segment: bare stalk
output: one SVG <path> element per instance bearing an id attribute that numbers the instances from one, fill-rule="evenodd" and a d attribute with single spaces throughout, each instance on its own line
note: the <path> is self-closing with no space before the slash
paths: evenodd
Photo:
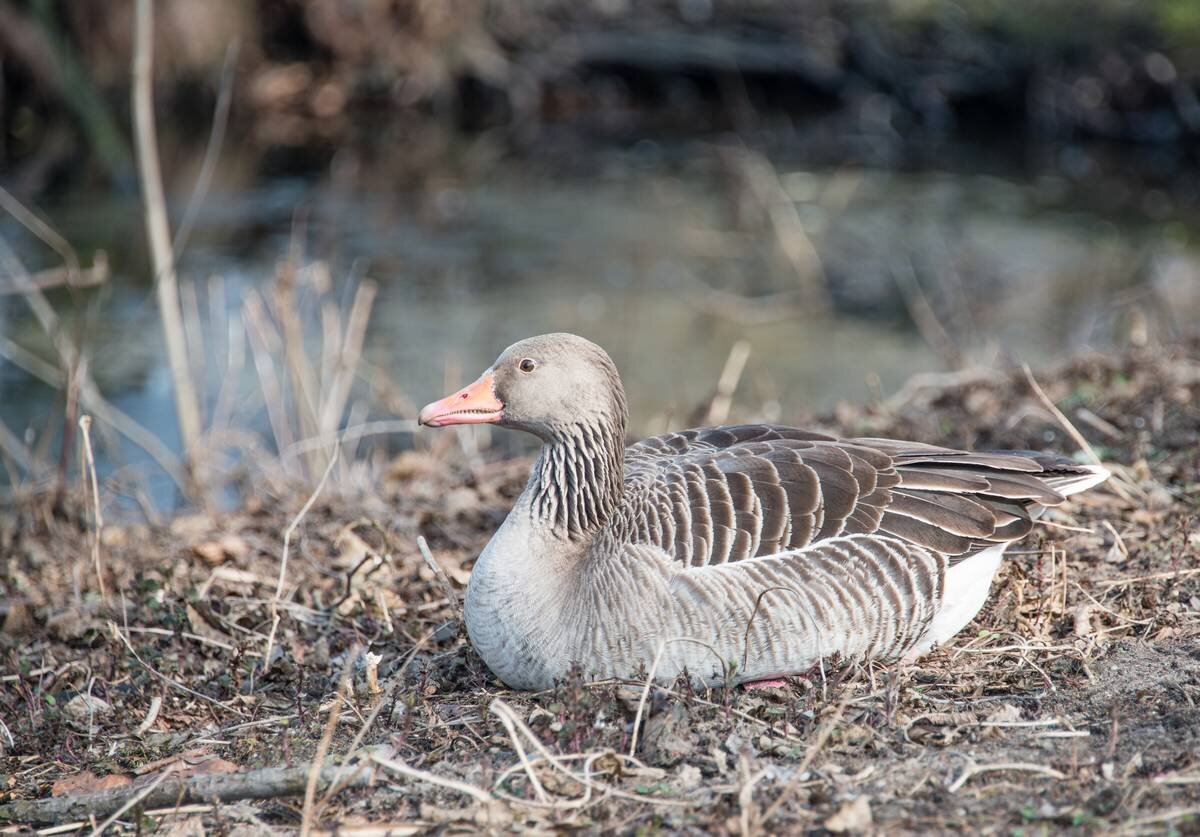
<path id="1" fill-rule="evenodd" d="M 89 415 L 84 415 L 79 420 L 79 425 L 82 432 L 84 454 L 88 473 L 90 480 L 90 492 L 92 496 L 94 530 L 92 542 L 92 555 L 102 601 L 107 601 L 107 596 L 100 559 L 100 546 L 101 534 L 104 523 L 101 510 L 94 456 L 90 436 L 90 431 L 92 420 Z"/>
<path id="2" fill-rule="evenodd" d="M 167 352 L 167 359 L 173 383 L 177 417 L 184 450 L 190 469 L 194 464 L 202 428 L 198 401 L 188 362 L 179 296 L 161 176 L 153 108 L 152 72 L 153 50 L 153 0 L 137 0 L 135 13 L 132 100 L 137 161 L 145 206 L 145 222 L 155 270 L 155 285 Z"/>

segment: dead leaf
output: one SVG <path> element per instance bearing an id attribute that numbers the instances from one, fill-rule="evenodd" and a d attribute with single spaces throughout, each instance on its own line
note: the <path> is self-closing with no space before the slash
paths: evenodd
<path id="1" fill-rule="evenodd" d="M 204 615 L 200 608 L 188 601 L 185 606 L 186 615 L 192 632 L 204 638 L 228 644 L 234 644 L 234 639 L 230 635 L 215 627 Z M 207 603 L 201 603 L 201 607 L 208 608 Z"/>
<path id="2" fill-rule="evenodd" d="M 1005 723 L 1019 721 L 1022 717 L 1022 713 L 1019 707 L 1012 704 L 1004 704 L 987 716 L 984 720 L 989 723 Z"/>
<path id="3" fill-rule="evenodd" d="M 199 816 L 192 816 L 174 823 L 165 833 L 166 837 L 203 837 L 206 833 L 203 818 Z"/>
<path id="4" fill-rule="evenodd" d="M 228 558 L 232 560 L 239 560 L 244 558 L 249 555 L 250 550 L 249 546 L 243 538 L 236 534 L 226 534 L 221 536 L 218 542 Z"/>
<path id="5" fill-rule="evenodd" d="M 183 777 L 235 773 L 241 770 L 240 766 L 227 760 L 217 757 L 211 757 L 197 763 L 187 766 L 180 770 L 176 771 L 176 775 Z"/>
<path id="6" fill-rule="evenodd" d="M 156 772 L 174 763 L 182 760 L 191 763 L 195 763 L 213 757 L 210 747 L 203 746 L 145 763 L 134 769 L 135 775 L 143 775 Z"/>
<path id="7" fill-rule="evenodd" d="M 192 546 L 192 551 L 206 563 L 210 566 L 216 566 L 222 563 L 226 560 L 226 555 L 220 544 L 214 541 L 206 541 Z"/>
<path id="8" fill-rule="evenodd" d="M 123 774 L 111 774 L 101 777 L 90 771 L 86 770 L 79 773 L 59 779 L 51 787 L 51 796 L 60 796 L 77 795 L 112 790 L 130 785 L 132 781 L 129 777 Z"/>
<path id="9" fill-rule="evenodd" d="M 170 522 L 169 527 L 170 533 L 183 541 L 193 543 L 199 541 L 212 530 L 213 522 L 206 514 L 192 514 L 190 515 L 181 515 L 175 518 Z"/>
<path id="10" fill-rule="evenodd" d="M 93 695 L 77 694 L 66 703 L 63 708 L 64 713 L 77 720 L 84 720 L 106 716 L 112 712 L 112 706 L 102 699 Z"/>
<path id="11" fill-rule="evenodd" d="M 851 801 L 843 804 L 839 811 L 825 821 L 825 828 L 834 833 L 862 832 L 869 828 L 873 822 L 873 818 L 868 798 L 863 795 Z"/>
<path id="12" fill-rule="evenodd" d="M 15 636 L 27 633 L 34 625 L 32 614 L 29 607 L 22 601 L 13 601 L 3 609 L 0 609 L 0 627 L 5 633 Z"/>

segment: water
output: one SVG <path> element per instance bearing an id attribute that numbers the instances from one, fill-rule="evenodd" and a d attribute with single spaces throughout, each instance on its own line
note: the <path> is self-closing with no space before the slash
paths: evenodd
<path id="1" fill-rule="evenodd" d="M 649 162 L 637 153 L 604 151 L 566 171 L 533 162 L 499 164 L 482 175 L 438 174 L 416 189 L 393 189 L 382 176 L 223 182 L 209 194 L 180 265 L 181 281 L 194 284 L 206 344 L 205 405 L 211 413 L 228 351 L 225 330 L 238 325 L 242 291 L 269 283 L 277 264 L 294 246 L 329 265 L 337 296 L 347 305 L 354 281 L 369 276 L 380 284 L 364 351 L 369 368 L 383 370 L 396 387 L 384 404 L 360 385 L 361 418 L 392 418 L 475 376 L 508 344 L 530 334 L 560 330 L 581 333 L 608 348 L 625 376 L 635 433 L 656 432 L 701 417 L 734 342 L 748 340 L 751 352 L 735 396 L 734 414 L 786 421 L 798 412 L 893 391 L 912 373 L 944 368 L 948 355 L 961 362 L 994 362 L 1006 356 L 1041 364 L 1079 346 L 1107 347 L 1122 340 L 1132 322 L 1168 329 L 1200 315 L 1200 252 L 1187 243 L 1189 227 L 1179 218 L 1110 217 L 1087 206 L 1059 178 L 851 170 L 814 171 L 778 162 L 778 187 L 791 202 L 779 227 L 738 174 L 706 153 Z M 171 394 L 136 200 L 81 194 L 46 211 L 87 263 L 93 247 L 108 249 L 115 270 L 111 283 L 73 298 L 61 290 L 50 296 L 72 334 L 83 338 L 91 373 L 109 400 L 176 447 Z M 54 456 L 44 429 L 62 414 L 62 395 L 7 360 L 0 360 L 0 418 L 16 433 Z M 797 235 L 817 254 L 833 308 L 755 302 L 797 289 L 796 264 L 785 256 L 779 235 Z M 0 298 L 2 335 L 48 361 L 54 351 L 18 297 Z M 7 219 L 0 230 L 30 270 L 55 264 L 53 253 Z M 235 422 L 266 429 L 250 361 L 244 363 Z M 102 450 L 105 474 L 128 462 L 150 473 L 144 456 L 119 442 Z M 927 309 L 923 334 L 909 312 Z"/>

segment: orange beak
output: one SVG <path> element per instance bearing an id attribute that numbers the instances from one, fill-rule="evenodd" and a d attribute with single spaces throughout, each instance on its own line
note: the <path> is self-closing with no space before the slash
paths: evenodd
<path id="1" fill-rule="evenodd" d="M 419 424 L 435 427 L 498 422 L 503 416 L 503 405 L 495 395 L 493 374 L 489 371 L 484 373 L 477 381 L 442 399 L 426 405 L 419 413 Z"/>

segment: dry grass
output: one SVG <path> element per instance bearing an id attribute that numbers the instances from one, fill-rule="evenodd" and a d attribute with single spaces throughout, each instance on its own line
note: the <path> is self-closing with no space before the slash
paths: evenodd
<path id="1" fill-rule="evenodd" d="M 355 751 L 377 765 L 376 785 L 319 795 L 153 814 L 160 825 L 197 817 L 208 828 L 299 828 L 392 826 L 407 834 L 438 828 L 750 831 L 806 828 L 995 831 L 1080 829 L 1138 834 L 1194 827 L 1200 806 L 1200 532 L 1200 365 L 1195 345 L 1080 358 L 1036 377 L 1047 397 L 1116 473 L 1128 498 L 1101 489 L 1053 515 L 1007 561 L 985 613 L 954 643 L 908 670 L 832 664 L 826 675 L 767 692 L 645 688 L 645 678 L 594 683 L 581 671 L 547 694 L 512 693 L 495 681 L 466 643 L 457 600 L 471 564 L 524 482 L 525 461 L 475 463 L 453 447 L 392 458 L 377 484 L 375 501 L 389 512 L 366 519 L 351 490 L 323 491 L 295 529 L 283 594 L 276 596 L 283 532 L 312 490 L 301 488 L 232 513 L 182 517 L 163 527 L 107 521 L 100 537 L 110 605 L 102 603 L 81 495 L 76 518 L 24 510 L 0 534 L 7 605 L 0 635 L 0 800 L 47 797 L 57 783 L 88 772 L 152 781 L 180 758 L 215 758 L 240 768 L 339 764 Z M 839 430 L 974 446 L 1073 449 L 1067 433 L 1018 371 L 908 389 L 902 400 L 869 408 L 844 406 L 822 422 Z M 382 694 L 371 691 L 357 648 L 378 653 Z M 269 668 L 262 657 L 275 612 L 279 617 Z M 426 538 L 435 564 L 422 557 L 417 538 Z M 129 830 L 137 820 L 131 808 L 118 819 Z"/>

